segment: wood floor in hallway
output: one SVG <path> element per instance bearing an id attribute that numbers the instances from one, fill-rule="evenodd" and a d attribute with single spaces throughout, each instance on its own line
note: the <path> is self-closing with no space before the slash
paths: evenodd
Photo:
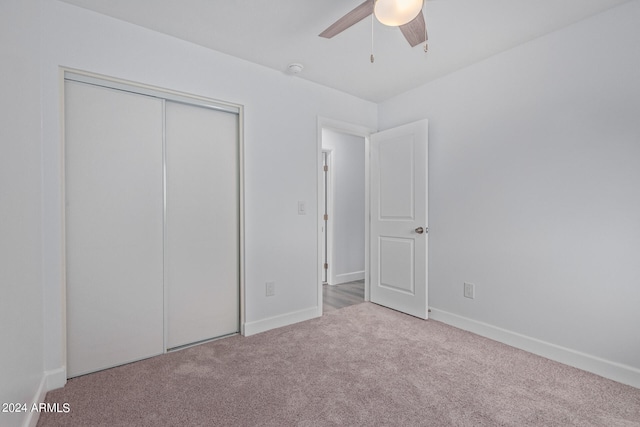
<path id="1" fill-rule="evenodd" d="M 364 302 L 364 279 L 337 285 L 323 285 L 323 313 L 357 304 Z"/>

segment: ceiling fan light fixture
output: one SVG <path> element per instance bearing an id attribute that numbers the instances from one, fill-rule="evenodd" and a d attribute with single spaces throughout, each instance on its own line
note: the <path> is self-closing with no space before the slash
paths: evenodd
<path id="1" fill-rule="evenodd" d="M 421 12 L 423 5 L 423 0 L 375 0 L 374 14 L 381 23 L 388 26 L 400 26 L 406 24 L 411 21 Z"/>

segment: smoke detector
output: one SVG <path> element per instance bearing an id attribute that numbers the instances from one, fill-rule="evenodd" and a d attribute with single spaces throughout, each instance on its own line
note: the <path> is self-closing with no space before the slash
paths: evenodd
<path id="1" fill-rule="evenodd" d="M 302 64 L 298 63 L 293 63 L 289 64 L 287 69 L 289 73 L 295 75 L 301 73 L 303 69 L 304 68 Z"/>

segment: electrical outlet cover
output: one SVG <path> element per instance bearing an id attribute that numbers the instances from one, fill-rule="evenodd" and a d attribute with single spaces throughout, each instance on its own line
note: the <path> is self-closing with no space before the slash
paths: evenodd
<path id="1" fill-rule="evenodd" d="M 270 282 L 266 282 L 266 296 L 274 296 L 275 294 L 275 282 L 271 281 Z"/>
<path id="2" fill-rule="evenodd" d="M 476 298 L 475 297 L 475 286 L 474 284 L 465 282 L 464 285 L 464 297 L 472 299 Z"/>

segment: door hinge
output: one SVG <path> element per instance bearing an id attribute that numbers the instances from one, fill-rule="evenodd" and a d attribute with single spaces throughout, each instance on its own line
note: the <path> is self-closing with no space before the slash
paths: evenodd
<path id="1" fill-rule="evenodd" d="M 326 173 L 328 170 L 328 165 L 324 165 L 323 169 Z"/>
<path id="2" fill-rule="evenodd" d="M 328 218 L 328 214 L 324 214 L 324 221 L 328 221 L 329 217 Z"/>
<path id="3" fill-rule="evenodd" d="M 324 263 L 324 269 L 328 269 L 328 263 Z"/>

